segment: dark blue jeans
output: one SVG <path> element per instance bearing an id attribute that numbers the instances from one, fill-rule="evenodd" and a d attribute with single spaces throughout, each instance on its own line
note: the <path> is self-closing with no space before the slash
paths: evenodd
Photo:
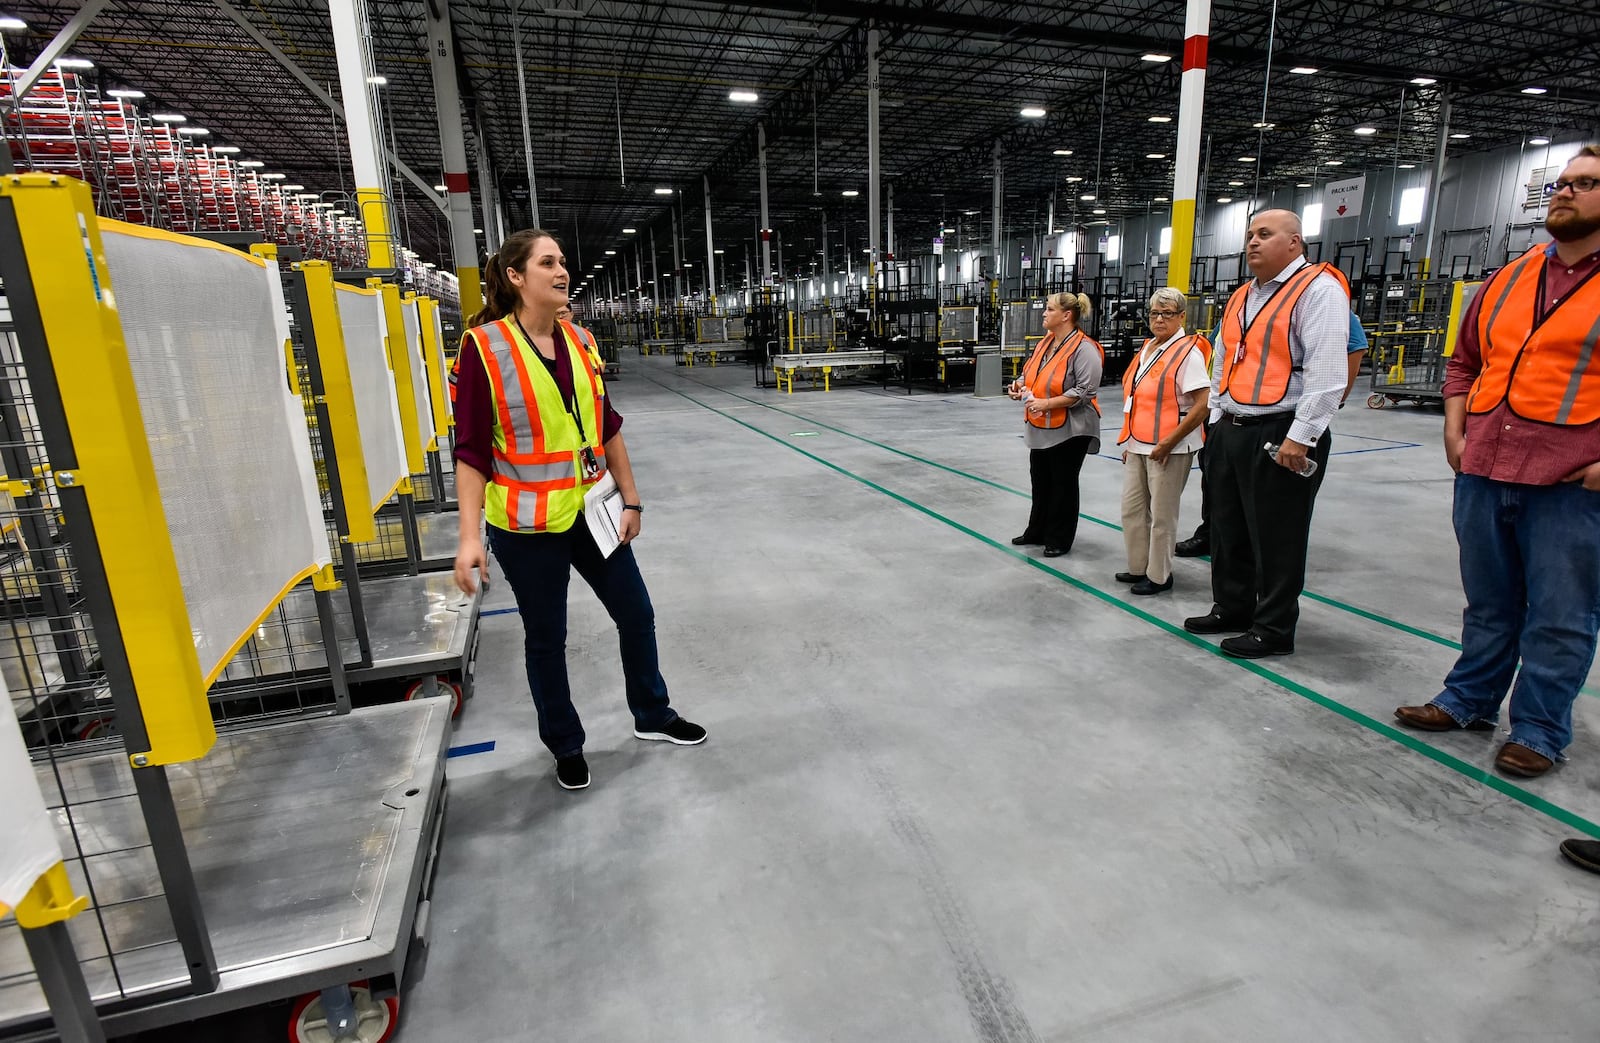
<path id="1" fill-rule="evenodd" d="M 527 676 L 537 714 L 541 740 L 557 758 L 581 753 L 586 736 L 571 697 L 566 664 L 567 594 L 570 570 L 575 569 L 593 590 L 617 626 L 628 705 L 640 730 L 655 731 L 676 719 L 659 667 L 653 608 L 630 546 L 622 546 L 607 559 L 601 556 L 581 515 L 565 533 L 514 533 L 488 526 L 489 545 L 515 596 L 524 626 Z"/>
<path id="2" fill-rule="evenodd" d="M 1462 652 L 1433 703 L 1464 725 L 1479 720 L 1494 722 L 1515 675 L 1510 707 L 1511 741 L 1555 760 L 1572 739 L 1571 710 L 1593 662 L 1600 623 L 1600 493 L 1588 491 L 1579 483 L 1544 486 L 1517 485 L 1461 474 L 1456 478 L 1453 519 L 1460 549 L 1460 567 L 1468 605 L 1463 614 Z"/>

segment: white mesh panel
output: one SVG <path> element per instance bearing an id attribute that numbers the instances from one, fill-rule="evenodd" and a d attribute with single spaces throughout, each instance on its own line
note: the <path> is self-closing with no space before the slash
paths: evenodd
<path id="1" fill-rule="evenodd" d="M 284 341 L 287 329 L 275 272 L 244 255 L 203 244 L 144 238 L 105 222 L 102 230 L 118 308 L 202 671 L 208 679 L 223 665 L 225 653 L 248 632 L 296 576 L 332 560 L 318 502 L 303 408 L 288 386 Z"/>
<path id="2" fill-rule="evenodd" d="M 410 368 L 418 428 L 419 451 L 426 454 L 435 434 L 427 373 L 423 360 L 421 337 L 421 323 L 418 304 L 414 299 L 401 303 L 406 341 L 405 357 Z"/>
<path id="3" fill-rule="evenodd" d="M 440 375 L 447 375 L 451 369 L 445 354 L 445 339 L 440 309 L 436 307 L 431 310 L 434 329 L 434 352 Z M 453 404 L 447 392 L 444 401 L 446 415 L 453 416 Z"/>
<path id="4" fill-rule="evenodd" d="M 377 293 L 336 284 L 339 314 L 348 357 L 368 481 L 369 501 L 373 512 L 383 505 L 398 482 L 407 474 L 394 379 L 388 363 L 384 341 L 386 326 L 381 298 Z"/>

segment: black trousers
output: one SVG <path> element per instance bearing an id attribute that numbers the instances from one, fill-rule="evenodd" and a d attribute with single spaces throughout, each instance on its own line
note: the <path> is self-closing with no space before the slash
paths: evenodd
<path id="1" fill-rule="evenodd" d="M 1080 502 L 1079 477 L 1090 442 L 1090 436 L 1077 436 L 1051 448 L 1030 450 L 1030 469 L 1032 502 L 1029 519 L 1025 532 L 1032 542 L 1041 542 L 1048 548 L 1071 550 L 1078 526 Z"/>
<path id="2" fill-rule="evenodd" d="M 1208 422 L 1204 425 L 1206 437 L 1196 456 L 1197 463 L 1202 473 L 1201 487 L 1202 498 L 1200 522 L 1190 538 L 1208 543 L 1211 527 L 1210 495 L 1206 478 L 1209 445 L 1213 432 L 1213 425 Z"/>
<path id="3" fill-rule="evenodd" d="M 1274 643 L 1292 642 L 1298 617 L 1298 597 L 1303 590 L 1309 533 L 1315 497 L 1324 477 L 1332 438 L 1326 432 L 1309 454 L 1319 465 L 1316 474 L 1307 479 L 1276 464 L 1264 450 L 1264 443 L 1281 443 L 1293 422 L 1293 414 L 1277 416 L 1258 423 L 1235 425 L 1227 414 L 1213 427 L 1208 444 L 1210 456 L 1205 482 L 1210 492 L 1213 527 L 1211 534 L 1213 595 L 1217 612 L 1228 619 L 1250 622 L 1248 629 Z"/>

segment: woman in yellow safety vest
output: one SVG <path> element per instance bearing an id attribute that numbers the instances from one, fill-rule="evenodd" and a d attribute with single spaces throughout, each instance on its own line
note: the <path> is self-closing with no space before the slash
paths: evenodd
<path id="1" fill-rule="evenodd" d="M 1104 364 L 1104 348 L 1079 328 L 1091 315 L 1091 302 L 1086 294 L 1056 293 L 1047 298 L 1043 319 L 1046 334 L 1025 363 L 1021 376 L 1007 387 L 1009 398 L 1024 402 L 1024 438 L 1029 451 L 1032 504 L 1027 528 L 1011 542 L 1019 546 L 1043 544 L 1045 558 L 1068 554 L 1076 537 L 1079 513 L 1079 474 L 1086 455 L 1099 451 L 1100 408 L 1096 398 Z"/>
<path id="2" fill-rule="evenodd" d="M 557 317 L 568 301 L 569 276 L 561 246 L 548 231 L 524 230 L 511 235 L 485 265 L 485 303 L 463 338 L 457 371 L 455 460 L 461 525 L 454 580 L 465 593 L 475 592 L 474 568 L 486 576 L 487 558 L 480 520 L 487 520 L 488 544 L 512 588 L 524 626 L 527 675 L 543 741 L 556 759 L 556 779 L 564 789 L 583 789 L 591 776 L 582 752 L 586 734 L 571 699 L 565 656 L 568 579 L 573 568 L 589 584 L 618 627 L 627 702 L 634 717 L 636 738 L 693 746 L 705 740 L 706 731 L 675 714 L 659 669 L 653 609 L 630 545 L 640 531 L 642 511 L 618 417 L 606 394 L 601 365 L 575 327 Z M 609 471 L 621 495 L 620 546 L 608 557 L 602 554 L 582 517 L 585 495 Z"/>
<path id="3" fill-rule="evenodd" d="M 1171 572 L 1181 496 L 1204 437 L 1201 427 L 1208 413 L 1210 344 L 1204 336 L 1184 331 L 1187 297 L 1175 288 L 1166 287 L 1156 290 L 1149 302 L 1148 322 L 1152 335 L 1126 369 L 1123 382 L 1122 428 L 1119 437 L 1125 469 L 1121 516 L 1129 571 L 1116 573 L 1117 581 L 1130 584 L 1133 595 L 1154 595 L 1172 588 Z"/>

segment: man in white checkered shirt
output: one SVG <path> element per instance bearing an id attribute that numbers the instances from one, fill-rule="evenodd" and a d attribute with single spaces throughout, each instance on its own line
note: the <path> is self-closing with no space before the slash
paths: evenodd
<path id="1" fill-rule="evenodd" d="M 1185 620 L 1185 629 L 1198 634 L 1236 633 L 1220 644 L 1225 654 L 1248 659 L 1292 653 L 1314 500 L 1325 473 L 1331 439 L 1327 429 L 1345 391 L 1350 320 L 1350 294 L 1342 276 L 1326 264 L 1307 271 L 1299 217 L 1287 210 L 1266 210 L 1253 217 L 1247 237 L 1246 260 L 1256 278 L 1236 292 L 1224 313 L 1215 358 L 1211 398 L 1212 438 L 1205 481 L 1212 508 L 1213 606 L 1209 613 Z M 1263 446 L 1281 445 L 1275 460 Z M 1316 471 L 1304 474 L 1312 460 Z"/>

